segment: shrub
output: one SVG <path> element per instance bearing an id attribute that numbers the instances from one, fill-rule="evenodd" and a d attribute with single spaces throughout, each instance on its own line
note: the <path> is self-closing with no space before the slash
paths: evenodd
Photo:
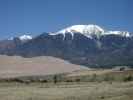
<path id="1" fill-rule="evenodd" d="M 133 77 L 131 75 L 127 75 L 129 76 L 124 77 L 123 81 L 127 82 L 128 81 L 132 81 L 133 79 Z"/>
<path id="2" fill-rule="evenodd" d="M 74 80 L 77 82 L 80 82 L 80 79 L 78 78 Z"/>
<path id="3" fill-rule="evenodd" d="M 67 79 L 66 82 L 73 82 L 73 80 L 69 79 Z"/>
<path id="4" fill-rule="evenodd" d="M 53 78 L 54 84 L 58 83 L 57 82 L 57 76 L 55 74 Z"/>
<path id="5" fill-rule="evenodd" d="M 90 79 L 91 82 L 96 81 L 97 75 L 95 74 L 93 74 Z"/>

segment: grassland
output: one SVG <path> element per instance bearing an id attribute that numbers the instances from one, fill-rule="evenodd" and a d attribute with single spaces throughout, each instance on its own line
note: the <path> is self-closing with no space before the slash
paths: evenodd
<path id="1" fill-rule="evenodd" d="M 55 85 L 51 83 L 52 84 L 44 84 L 36 83 L 28 85 L 15 83 L 9 83 L 11 84 L 3 83 L 0 84 L 0 100 L 133 100 L 133 82 L 124 82 L 126 83 L 119 82 L 115 82 L 111 83 L 105 82 L 100 83 L 94 82 L 86 82 L 86 83 L 68 84 L 57 84 Z"/>
<path id="2" fill-rule="evenodd" d="M 0 100 L 133 100 L 133 72 L 132 70 L 124 71 L 101 70 L 95 70 L 89 71 L 84 70 L 80 71 L 76 71 L 71 73 L 64 74 L 61 74 L 45 76 L 39 76 L 19 77 L 11 79 L 5 80 L 1 79 L 0 86 Z"/>

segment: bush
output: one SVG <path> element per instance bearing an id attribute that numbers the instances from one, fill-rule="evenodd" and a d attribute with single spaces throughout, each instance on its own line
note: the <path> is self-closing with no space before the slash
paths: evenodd
<path id="1" fill-rule="evenodd" d="M 96 81 L 97 75 L 95 74 L 93 74 L 90 79 L 91 83 L 92 82 Z"/>
<path id="2" fill-rule="evenodd" d="M 73 80 L 69 79 L 67 79 L 66 82 L 73 82 Z"/>
<path id="3" fill-rule="evenodd" d="M 80 82 L 80 79 L 78 78 L 74 80 L 77 82 Z"/>
<path id="4" fill-rule="evenodd" d="M 55 74 L 53 78 L 54 84 L 58 83 L 57 82 L 57 76 Z"/>
<path id="5" fill-rule="evenodd" d="M 133 77 L 131 75 L 127 75 L 129 76 L 124 77 L 123 81 L 125 82 L 129 81 L 133 81 Z"/>

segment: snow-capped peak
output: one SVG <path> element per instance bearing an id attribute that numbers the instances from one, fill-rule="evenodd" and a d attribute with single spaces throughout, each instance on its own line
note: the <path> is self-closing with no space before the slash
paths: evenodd
<path id="1" fill-rule="evenodd" d="M 96 36 L 98 39 L 100 36 L 107 35 L 117 35 L 126 37 L 130 37 L 131 36 L 129 32 L 119 31 L 106 31 L 99 26 L 97 25 L 75 25 L 68 27 L 59 31 L 55 33 L 50 33 L 50 35 L 64 34 L 63 35 L 65 39 L 65 37 L 66 33 L 70 33 L 73 39 L 74 34 L 77 33 L 83 34 L 85 36 L 89 38 L 93 38 L 93 36 Z"/>
<path id="2" fill-rule="evenodd" d="M 95 34 L 98 35 L 105 32 L 104 31 L 101 27 L 100 27 L 97 25 L 74 25 L 72 26 L 71 26 L 57 32 L 55 33 L 58 34 L 63 34 L 65 37 L 65 33 L 71 33 L 72 36 L 74 36 L 74 33 L 80 33 L 90 38 L 91 38 L 91 34 Z"/>
<path id="3" fill-rule="evenodd" d="M 104 30 L 100 27 L 96 25 L 74 25 L 70 27 L 69 27 L 57 32 L 57 33 L 61 33 L 72 32 L 87 33 L 91 33 L 104 32 Z"/>
<path id="4" fill-rule="evenodd" d="M 32 36 L 28 35 L 23 35 L 18 38 L 23 41 L 24 40 L 31 40 L 32 38 Z"/>

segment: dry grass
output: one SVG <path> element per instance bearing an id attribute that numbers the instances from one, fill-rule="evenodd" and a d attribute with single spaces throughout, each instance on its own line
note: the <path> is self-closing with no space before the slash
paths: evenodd
<path id="1" fill-rule="evenodd" d="M 132 75 L 133 73 L 133 71 L 120 71 L 122 72 L 116 71 L 117 72 L 112 71 L 112 72 L 107 70 L 107 72 L 101 74 L 100 71 L 97 75 L 97 78 L 99 75 L 102 79 L 103 78 L 107 75 L 108 77 L 106 78 L 109 78 L 108 74 L 109 75 L 115 75 L 112 77 L 117 77 L 118 79 L 116 80 L 107 81 L 103 80 L 104 81 L 99 81 L 95 80 L 95 82 L 73 82 L 59 82 L 55 84 L 52 82 L 45 82 L 47 83 L 39 82 L 34 82 L 29 84 L 12 82 L 8 83 L 9 82 L 1 82 L 0 85 L 0 95 L 1 99 L 0 100 L 132 100 L 133 98 L 133 81 L 117 81 L 120 78 L 124 79 L 124 75 L 125 76 L 129 74 Z M 69 76 L 69 73 L 66 77 L 72 77 L 76 78 L 77 76 Z M 93 75 L 94 73 L 92 72 L 89 76 Z M 78 76 L 79 76 L 80 71 L 78 71 Z M 83 73 L 82 70 L 81 73 Z M 88 74 L 85 75 L 88 76 Z M 80 77 L 83 78 L 85 77 Z M 94 72 L 96 72 L 95 70 Z M 75 72 L 74 73 L 76 75 Z M 71 75 L 72 73 L 70 74 Z"/>
<path id="2" fill-rule="evenodd" d="M 105 82 L 99 83 L 95 82 L 92 82 L 88 83 L 84 83 L 67 85 L 63 84 L 58 85 L 48 84 L 37 84 L 25 85 L 12 83 L 12 85 L 10 84 L 6 84 L 6 85 L 2 83 L 0 85 L 0 100 L 103 100 L 132 100 L 133 96 L 133 82 L 128 82 L 124 83 L 114 82 L 110 84 L 110 83 Z"/>
<path id="3" fill-rule="evenodd" d="M 112 72 L 112 70 L 107 69 L 105 70 L 101 69 L 95 70 L 97 69 L 92 69 L 88 70 L 82 70 L 74 71 L 71 73 L 70 73 L 67 75 L 68 77 L 81 76 L 94 75 L 95 74 L 100 75 Z"/>

